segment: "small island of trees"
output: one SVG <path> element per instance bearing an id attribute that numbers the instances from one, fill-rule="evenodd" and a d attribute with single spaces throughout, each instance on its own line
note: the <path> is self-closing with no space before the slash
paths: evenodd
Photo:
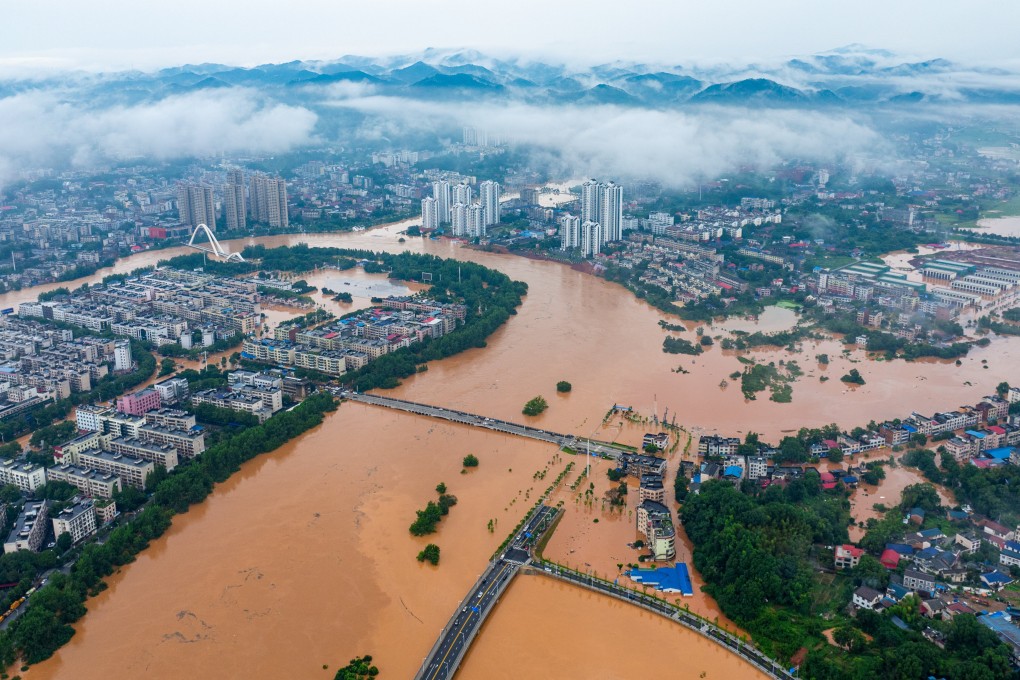
<path id="1" fill-rule="evenodd" d="M 564 381 L 559 381 L 556 385 L 557 392 L 562 393 L 567 393 L 572 390 L 572 386 L 570 382 Z"/>
<path id="2" fill-rule="evenodd" d="M 865 381 L 857 369 L 851 369 L 848 374 L 841 377 L 841 381 L 846 383 L 860 385 L 864 385 Z"/>
<path id="3" fill-rule="evenodd" d="M 529 416 L 535 416 L 540 414 L 548 408 L 548 404 L 542 396 L 536 396 L 526 403 L 522 410 L 523 414 Z"/>

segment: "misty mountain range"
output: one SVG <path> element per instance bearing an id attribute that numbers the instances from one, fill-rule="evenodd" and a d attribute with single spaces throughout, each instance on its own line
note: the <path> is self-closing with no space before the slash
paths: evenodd
<path id="1" fill-rule="evenodd" d="M 535 105 L 564 104 L 603 104 L 657 108 L 699 103 L 792 106 L 842 106 L 933 103 L 1020 103 L 1020 74 L 994 68 L 975 68 L 939 58 L 913 62 L 886 51 L 853 46 L 767 65 L 668 66 L 618 62 L 584 68 L 516 58 L 494 58 L 472 50 L 427 50 L 422 54 L 375 58 L 348 55 L 333 61 L 296 61 L 245 68 L 214 64 L 187 65 L 150 72 L 131 71 L 96 75 L 66 74 L 37 79 L 0 80 L 0 97 L 27 91 L 71 86 L 112 103 L 127 105 L 165 97 L 218 89 L 241 88 L 275 91 L 277 100 L 302 99 L 316 89 L 341 84 L 356 85 L 373 94 L 423 100 L 499 98 Z"/>

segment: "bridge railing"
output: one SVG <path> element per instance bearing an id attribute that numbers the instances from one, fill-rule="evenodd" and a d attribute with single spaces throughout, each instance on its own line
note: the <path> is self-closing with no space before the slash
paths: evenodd
<path id="1" fill-rule="evenodd" d="M 543 575 L 561 580 L 620 599 L 675 621 L 713 641 L 741 657 L 773 678 L 792 680 L 796 678 L 781 665 L 758 648 L 696 614 L 658 597 L 628 589 L 601 578 L 550 562 L 537 559 L 524 573 Z"/>

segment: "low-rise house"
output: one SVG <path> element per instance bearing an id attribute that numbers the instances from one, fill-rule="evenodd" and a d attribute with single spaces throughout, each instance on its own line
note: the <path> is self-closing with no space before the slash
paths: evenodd
<path id="1" fill-rule="evenodd" d="M 935 591 L 936 583 L 934 577 L 919 571 L 912 569 L 906 569 L 903 575 L 903 586 L 917 592 L 932 593 Z"/>
<path id="2" fill-rule="evenodd" d="M 1014 566 L 1020 566 L 1020 552 L 1007 549 L 1003 549 L 1000 553 L 999 558 L 999 564 L 1009 567 Z"/>
<path id="3" fill-rule="evenodd" d="M 880 592 L 867 586 L 861 586 L 854 591 L 852 599 L 855 608 L 873 610 L 878 608 L 883 596 Z"/>
<path id="4" fill-rule="evenodd" d="M 922 601 L 920 609 L 922 614 L 928 618 L 941 618 L 942 614 L 946 607 L 946 604 L 939 599 L 935 598 L 930 598 Z"/>
<path id="5" fill-rule="evenodd" d="M 994 570 L 983 574 L 980 577 L 981 582 L 989 588 L 997 591 L 1013 582 L 1012 578 L 998 570 Z"/>
<path id="6" fill-rule="evenodd" d="M 864 554 L 864 550 L 848 544 L 836 546 L 834 553 L 834 563 L 836 569 L 849 569 L 855 567 L 859 564 L 861 557 Z"/>
<path id="7" fill-rule="evenodd" d="M 973 532 L 961 532 L 956 535 L 954 540 L 955 544 L 960 546 L 964 554 L 973 554 L 981 545 L 981 538 Z"/>

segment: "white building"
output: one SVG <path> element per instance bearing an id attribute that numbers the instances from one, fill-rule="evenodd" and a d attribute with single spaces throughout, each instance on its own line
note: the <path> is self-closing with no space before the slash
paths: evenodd
<path id="1" fill-rule="evenodd" d="M 588 221 L 583 224 L 581 228 L 581 246 L 583 257 L 593 257 L 601 252 L 601 246 L 603 242 L 603 232 L 602 227 L 599 223 Z"/>
<path id="2" fill-rule="evenodd" d="M 600 222 L 602 226 L 604 243 L 622 240 L 623 198 L 623 188 L 612 181 L 602 187 L 601 193 Z"/>
<path id="3" fill-rule="evenodd" d="M 454 236 L 462 237 L 468 235 L 468 204 L 458 202 L 453 205 L 451 211 L 452 231 Z"/>
<path id="4" fill-rule="evenodd" d="M 133 367 L 132 352 L 130 342 L 126 340 L 119 340 L 115 342 L 114 352 L 115 366 L 115 371 L 130 371 Z"/>
<path id="5" fill-rule="evenodd" d="M 12 484 L 25 492 L 31 492 L 47 483 L 45 469 L 36 464 L 11 460 L 2 460 L 0 464 L 0 485 Z"/>
<path id="6" fill-rule="evenodd" d="M 581 221 L 579 217 L 568 214 L 560 218 L 559 222 L 560 226 L 561 250 L 566 250 L 581 247 Z"/>
<path id="7" fill-rule="evenodd" d="M 70 533 L 73 543 L 77 543 L 96 531 L 96 515 L 93 501 L 89 499 L 83 499 L 64 509 L 52 517 L 54 534 L 57 538 L 64 533 Z"/>
<path id="8" fill-rule="evenodd" d="M 435 229 L 439 227 L 440 221 L 437 199 L 431 197 L 427 197 L 421 200 L 422 229 Z"/>
<path id="9" fill-rule="evenodd" d="M 601 189 L 602 187 L 596 179 L 585 180 L 581 187 L 580 217 L 582 224 L 588 222 L 600 222 L 600 214 L 602 202 L 601 197 Z"/>
<path id="10" fill-rule="evenodd" d="M 472 191 L 470 186 L 466 183 L 460 183 L 452 188 L 452 196 L 453 204 L 461 203 L 466 205 L 470 205 L 472 201 Z"/>
<path id="11" fill-rule="evenodd" d="M 21 550 L 39 551 L 46 534 L 47 524 L 48 500 L 27 502 L 16 520 L 15 524 L 4 545 L 4 553 L 11 553 Z"/>
<path id="12" fill-rule="evenodd" d="M 433 183 L 433 197 L 436 202 L 436 207 L 439 224 L 449 224 L 451 220 L 451 211 L 453 204 L 451 186 L 450 182 L 446 180 L 441 180 Z"/>
<path id="13" fill-rule="evenodd" d="M 473 238 L 478 238 L 485 237 L 487 232 L 485 218 L 485 210 L 483 205 L 475 203 L 468 207 L 467 212 L 467 235 Z"/>
<path id="14" fill-rule="evenodd" d="M 480 198 L 481 204 L 484 210 L 484 223 L 485 227 L 500 223 L 500 186 L 497 182 L 491 181 L 485 181 L 480 184 Z"/>

